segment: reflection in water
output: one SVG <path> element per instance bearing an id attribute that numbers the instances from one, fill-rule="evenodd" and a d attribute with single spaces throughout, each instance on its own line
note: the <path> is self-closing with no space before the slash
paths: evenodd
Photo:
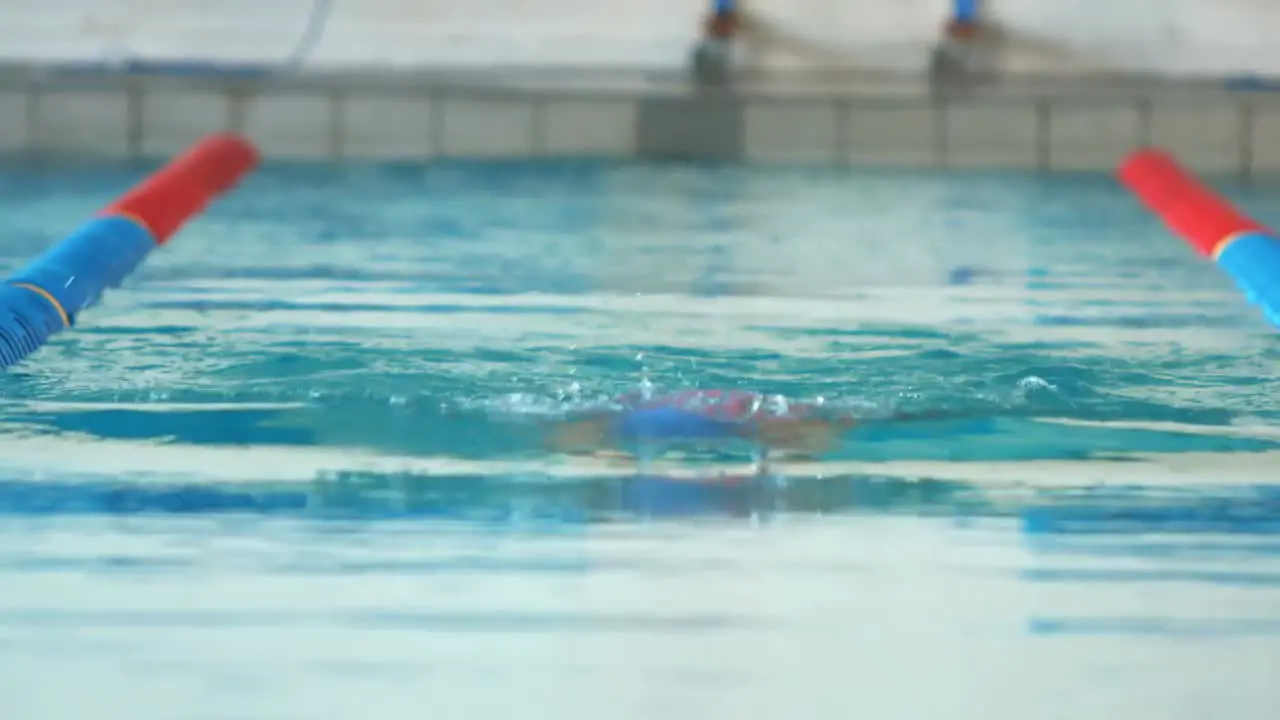
<path id="1" fill-rule="evenodd" d="M 1012 519 L 978 514 L 928 519 L 930 500 L 896 508 L 915 515 L 756 513 L 750 522 L 732 517 L 752 504 L 747 481 L 696 484 L 641 477 L 590 496 L 597 509 L 684 513 L 700 502 L 701 519 L 581 523 L 539 514 L 530 494 L 511 493 L 505 516 L 388 518 L 381 513 L 281 517 L 234 512 L 176 517 L 156 514 L 8 517 L 0 534 L 0 572 L 23 579 L 0 595 L 0 689 L 20 717 L 69 717 L 87 692 L 136 718 L 366 717 L 370 701 L 386 716 L 409 717 L 420 711 L 421 693 L 462 718 L 518 707 L 533 717 L 650 717 L 657 707 L 673 718 L 705 717 L 708 712 L 755 718 L 794 709 L 834 716 L 856 705 L 871 718 L 914 717 L 926 712 L 955 717 L 1028 717 L 1054 696 L 1064 717 L 1084 717 L 1096 703 L 1125 708 L 1128 717 L 1164 720 L 1207 697 L 1236 717 L 1266 720 L 1278 709 L 1273 680 L 1280 554 L 1270 535 L 1147 528 L 1141 533 L 1017 533 Z M 464 482 L 423 478 L 419 498 L 425 507 L 453 492 L 456 503 Z M 146 676 L 146 702 L 118 693 L 123 678 Z M 367 506 L 385 508 L 387 493 L 366 487 Z M 849 486 L 895 487 L 886 481 L 842 479 Z M 946 496 L 943 485 L 924 482 L 914 490 Z M 1095 678 L 1090 694 L 1078 693 L 1080 677 Z M 669 494 L 676 487 L 707 490 L 699 496 Z M 46 677 L 79 692 L 51 692 Z M 563 489 L 557 507 L 585 488 Z M 498 502 L 473 498 L 473 507 L 492 509 Z M 333 479 L 350 490 L 360 478 Z"/>
<path id="2" fill-rule="evenodd" d="M 546 521 L 571 523 L 682 517 L 764 518 L 790 514 L 821 515 L 865 513 L 962 518 L 1020 518 L 1026 532 L 1034 535 L 1156 533 L 1280 533 L 1280 486 L 1206 487 L 1077 486 L 1039 487 L 1022 483 L 980 483 L 920 478 L 856 475 L 778 475 L 750 466 L 721 466 L 667 477 L 625 458 L 609 476 L 551 476 L 529 472 L 516 476 L 353 472 L 325 473 L 311 483 L 241 482 L 226 484 L 182 484 L 169 482 L 11 481 L 0 483 L 0 513 L 13 516 L 51 516 L 105 513 L 109 514 L 282 515 L 303 518 L 404 518 L 504 522 Z"/>

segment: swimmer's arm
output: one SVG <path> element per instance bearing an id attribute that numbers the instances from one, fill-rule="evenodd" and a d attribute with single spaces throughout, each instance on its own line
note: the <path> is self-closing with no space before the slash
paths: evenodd
<path id="1" fill-rule="evenodd" d="M 951 410 L 924 410 L 909 412 L 898 412 L 882 418 L 855 419 L 846 417 L 842 418 L 818 419 L 774 417 L 760 418 L 755 422 L 742 426 L 742 438 L 756 442 L 767 449 L 815 454 L 829 451 L 838 445 L 842 433 L 856 426 L 942 421 L 974 418 L 974 413 Z"/>
<path id="2" fill-rule="evenodd" d="M 829 451 L 838 445 L 841 434 L 857 423 L 852 419 L 769 418 L 760 419 L 743 427 L 743 437 L 758 444 L 767 450 L 808 454 L 818 454 Z"/>
<path id="3" fill-rule="evenodd" d="M 609 416 L 601 414 L 554 422 L 544 428 L 543 444 L 549 451 L 561 453 L 591 453 L 610 447 L 613 443 L 613 419 Z"/>

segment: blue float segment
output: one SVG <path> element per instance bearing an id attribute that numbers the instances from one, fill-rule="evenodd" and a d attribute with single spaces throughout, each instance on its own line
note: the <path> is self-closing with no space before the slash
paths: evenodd
<path id="1" fill-rule="evenodd" d="M 727 14 L 735 11 L 737 6 L 736 0 L 713 0 L 713 14 L 721 15 Z"/>
<path id="2" fill-rule="evenodd" d="M 74 324 L 76 315 L 83 309 L 97 303 L 105 289 L 117 287 L 134 271 L 156 245 L 149 231 L 132 219 L 117 216 L 94 219 L 80 227 L 76 232 L 28 264 L 7 281 L 9 285 L 31 285 L 44 291 L 58 303 L 67 316 L 69 324 Z"/>
<path id="3" fill-rule="evenodd" d="M 1215 252 L 1216 261 L 1223 271 L 1232 277 L 1250 302 L 1258 306 L 1272 324 L 1280 327 L 1280 238 L 1261 232 L 1248 232 L 1229 239 Z"/>
<path id="4" fill-rule="evenodd" d="M 8 367 L 18 362 L 46 343 L 48 338 L 66 326 L 62 314 L 58 308 L 37 292 L 29 288 L 0 283 L 0 367 Z"/>
<path id="5" fill-rule="evenodd" d="M 74 324 L 76 316 L 83 309 L 96 303 L 107 288 L 118 287 L 156 245 L 149 231 L 139 223 L 129 218 L 115 216 L 94 219 L 82 226 L 73 234 L 37 258 L 0 285 L 0 367 L 8 367 L 18 362 L 46 343 L 53 334 Z"/>
<path id="6" fill-rule="evenodd" d="M 956 21 L 966 23 L 978 23 L 979 8 L 980 0 L 954 0 L 953 19 Z"/>

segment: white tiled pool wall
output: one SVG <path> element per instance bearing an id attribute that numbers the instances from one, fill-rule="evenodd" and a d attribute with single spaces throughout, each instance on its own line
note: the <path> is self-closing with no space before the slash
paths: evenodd
<path id="1" fill-rule="evenodd" d="M 164 86 L 142 82 L 124 86 L 0 85 L 0 154 L 39 156 L 48 154 L 148 158 L 168 157 L 208 131 L 231 130 L 251 136 L 269 157 L 301 159 L 377 159 L 422 160 L 449 157 L 634 157 L 641 152 L 638 127 L 645 97 L 634 93 L 377 89 L 322 89 Z M 736 155 L 749 162 L 922 168 L 939 167 L 1027 168 L 1047 171 L 1110 170 L 1130 148 L 1149 143 L 1169 148 L 1194 170 L 1245 176 L 1280 171 L 1280 98 L 1213 93 L 1198 97 L 1147 99 L 1139 97 L 1038 97 L 1003 95 L 944 100 L 927 97 L 743 97 Z"/>

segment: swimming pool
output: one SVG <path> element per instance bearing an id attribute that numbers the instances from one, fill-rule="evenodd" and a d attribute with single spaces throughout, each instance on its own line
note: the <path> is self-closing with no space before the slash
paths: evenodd
<path id="1" fill-rule="evenodd" d="M 320 717 L 408 716 L 424 709 L 462 718 L 509 712 L 537 717 L 768 716 L 804 708 L 806 715 L 1029 717 L 1057 705 L 1068 718 L 1099 710 L 1136 717 L 1273 717 L 1280 704 L 1269 669 L 1280 618 L 1276 477 L 1280 343 L 1215 268 L 1187 252 L 1105 177 L 847 172 L 717 167 L 498 162 L 332 168 L 270 165 L 151 260 L 132 282 L 26 363 L 5 375 L 0 478 L 0 691 L 24 718 L 71 718 L 88 701 L 104 715 L 135 718 Z M 756 478 L 749 457 L 717 452 L 637 463 L 615 457 L 548 457 L 536 439 L 540 420 L 638 388 L 742 388 L 875 414 L 890 408 L 946 409 L 954 419 L 911 426 L 854 428 L 830 457 L 781 461 Z M 142 175 L 141 169 L 54 167 L 0 173 L 0 258 L 11 271 Z M 1280 205 L 1259 189 L 1231 191 L 1259 219 L 1280 223 Z"/>

